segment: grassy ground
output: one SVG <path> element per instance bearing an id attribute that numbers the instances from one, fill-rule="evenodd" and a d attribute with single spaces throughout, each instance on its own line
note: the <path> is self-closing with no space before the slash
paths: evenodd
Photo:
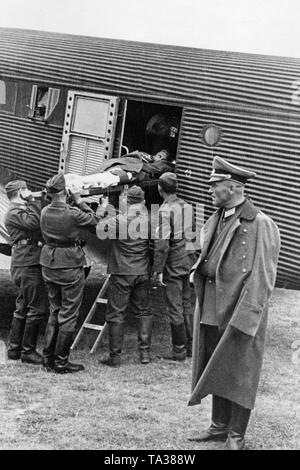
<path id="1" fill-rule="evenodd" d="M 155 318 L 152 352 L 153 362 L 145 366 L 139 364 L 136 348 L 136 322 L 129 315 L 122 367 L 114 371 L 99 364 L 99 359 L 108 348 L 106 337 L 94 356 L 88 355 L 92 337 L 88 335 L 78 349 L 72 353 L 73 359 L 83 362 L 87 370 L 79 374 L 60 376 L 46 372 L 40 367 L 9 361 L 0 367 L 0 449 L 183 449 L 188 450 L 219 449 L 222 445 L 216 443 L 200 444 L 190 442 L 187 437 L 196 434 L 210 423 L 210 397 L 204 399 L 201 406 L 187 407 L 190 388 L 191 364 L 189 360 L 182 364 L 172 364 L 162 360 L 161 356 L 169 351 L 170 343 L 169 327 L 165 317 L 162 299 L 156 296 L 151 303 Z M 249 449 L 296 449 L 300 447 L 299 413 L 300 409 L 299 390 L 299 362 L 292 361 L 292 343 L 300 338 L 299 323 L 300 292 L 277 289 L 271 299 L 269 328 L 264 365 L 256 405 L 248 428 L 247 443 Z M 0 338 L 6 339 L 14 301 L 14 289 L 9 280 L 8 271 L 0 271 Z M 82 315 L 86 312 L 97 291 L 102 272 L 94 271 L 87 284 Z"/>

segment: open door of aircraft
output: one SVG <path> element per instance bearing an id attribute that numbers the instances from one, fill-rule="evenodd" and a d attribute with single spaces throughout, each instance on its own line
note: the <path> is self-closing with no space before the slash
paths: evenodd
<path id="1" fill-rule="evenodd" d="M 81 175 L 93 172 L 103 161 L 112 157 L 113 153 L 116 123 L 118 112 L 119 98 L 117 97 L 83 92 L 69 91 L 67 100 L 64 126 L 61 146 L 60 163 L 59 169 L 66 173 L 73 173 Z"/>

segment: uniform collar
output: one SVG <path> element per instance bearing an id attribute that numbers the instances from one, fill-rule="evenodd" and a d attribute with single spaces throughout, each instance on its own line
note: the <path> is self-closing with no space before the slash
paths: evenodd
<path id="1" fill-rule="evenodd" d="M 176 199 L 177 197 L 177 195 L 175 194 L 171 194 L 169 195 L 164 199 L 163 204 L 164 204 Z"/>
<path id="2" fill-rule="evenodd" d="M 68 205 L 66 202 L 60 201 L 54 201 L 50 203 L 51 206 L 54 207 L 52 206 L 57 207 L 64 207 Z"/>
<path id="3" fill-rule="evenodd" d="M 240 213 L 239 218 L 247 220 L 253 220 L 256 216 L 259 211 L 259 209 L 255 207 L 251 199 L 246 198 L 244 202 L 236 207 L 236 209 L 240 209 Z M 219 208 L 217 212 L 221 215 L 223 211 L 223 208 Z"/>
<path id="4" fill-rule="evenodd" d="M 240 218 L 247 220 L 253 220 L 256 216 L 260 210 L 256 207 L 254 205 L 251 199 L 246 199 L 242 206 L 241 215 L 240 213 Z"/>

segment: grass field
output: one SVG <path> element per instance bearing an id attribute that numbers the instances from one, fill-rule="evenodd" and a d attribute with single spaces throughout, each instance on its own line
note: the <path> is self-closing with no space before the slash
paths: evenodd
<path id="1" fill-rule="evenodd" d="M 40 367 L 9 361 L 0 367 L 0 449 L 169 449 L 188 450 L 219 449 L 223 446 L 217 443 L 203 444 L 192 443 L 187 439 L 209 425 L 210 417 L 210 396 L 203 400 L 201 406 L 187 407 L 190 389 L 191 361 L 175 365 L 160 358 L 170 350 L 170 334 L 161 298 L 155 297 L 151 303 L 155 319 L 152 349 L 152 363 L 145 366 L 138 363 L 135 320 L 129 316 L 122 365 L 121 369 L 111 369 L 99 364 L 99 359 L 108 348 L 106 337 L 94 357 L 88 354 L 92 338 L 88 335 L 78 349 L 72 353 L 72 358 L 82 362 L 87 369 L 82 373 L 60 376 L 46 372 Z M 300 312 L 300 292 L 276 289 L 270 303 L 270 318 L 264 365 L 255 409 L 252 414 L 247 435 L 247 449 L 300 449 L 299 419 L 300 415 L 299 378 L 300 362 L 292 361 L 292 343 L 300 338 L 299 320 Z M 9 272 L 2 270 L 0 274 L 0 338 L 6 339 L 14 301 L 14 289 L 9 280 Z M 102 273 L 95 270 L 90 277 L 86 287 L 82 315 L 86 313 L 97 290 Z M 40 348 L 44 344 L 40 338 Z"/>

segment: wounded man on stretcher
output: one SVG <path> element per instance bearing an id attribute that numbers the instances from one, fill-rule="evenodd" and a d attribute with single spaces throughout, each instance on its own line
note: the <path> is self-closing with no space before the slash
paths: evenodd
<path id="1" fill-rule="evenodd" d="M 158 179 L 162 173 L 174 171 L 174 163 L 170 161 L 170 155 L 168 151 L 164 149 L 152 156 L 143 152 L 137 151 L 127 154 L 120 158 L 113 158 L 104 162 L 90 174 L 86 175 L 78 175 L 71 173 L 66 173 L 65 176 L 66 185 L 68 189 L 85 189 L 95 187 L 106 188 L 110 186 L 115 186 L 119 184 L 126 184 L 130 182 L 141 182 L 145 180 Z"/>

